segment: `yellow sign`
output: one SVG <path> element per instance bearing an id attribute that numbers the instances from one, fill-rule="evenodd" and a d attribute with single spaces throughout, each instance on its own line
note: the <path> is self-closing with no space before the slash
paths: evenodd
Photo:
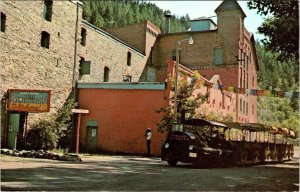
<path id="1" fill-rule="evenodd" d="M 37 112 L 49 112 L 50 110 L 50 99 L 51 91 L 49 90 L 46 91 L 42 90 L 29 90 L 11 89 L 10 91 L 9 89 L 8 111 L 16 111 Z"/>

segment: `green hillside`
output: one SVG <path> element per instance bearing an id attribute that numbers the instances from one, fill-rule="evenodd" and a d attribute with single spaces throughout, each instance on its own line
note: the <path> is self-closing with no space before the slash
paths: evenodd
<path id="1" fill-rule="evenodd" d="M 136 23 L 140 23 L 147 19 L 153 23 L 157 26 L 164 32 L 165 24 L 164 11 L 156 6 L 155 4 L 143 1 L 135 0 L 131 1 L 127 0 L 120 0 L 116 1 L 106 0 L 83 0 L 84 6 L 84 17 L 87 21 L 96 26 L 100 28 L 114 27 L 128 25 Z M 186 16 L 172 16 L 171 21 L 171 33 L 180 32 L 186 31 L 190 26 L 189 20 L 191 20 L 187 14 Z"/>

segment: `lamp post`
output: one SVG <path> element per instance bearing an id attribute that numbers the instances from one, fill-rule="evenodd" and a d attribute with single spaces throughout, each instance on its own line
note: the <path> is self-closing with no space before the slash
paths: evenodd
<path id="1" fill-rule="evenodd" d="M 177 112 L 178 100 L 177 102 L 178 94 L 178 75 L 179 61 L 179 57 L 180 43 L 184 41 L 188 41 L 188 42 L 190 45 L 193 44 L 193 40 L 192 37 L 189 37 L 189 38 L 178 41 L 177 40 L 176 47 L 176 57 L 175 74 L 175 81 L 174 98 L 174 113 L 176 124 L 178 124 L 178 116 Z"/>

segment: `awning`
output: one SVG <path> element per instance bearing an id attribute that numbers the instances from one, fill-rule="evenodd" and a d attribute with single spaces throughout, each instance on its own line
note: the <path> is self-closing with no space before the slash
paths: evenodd
<path id="1" fill-rule="evenodd" d="M 221 122 L 223 123 L 229 127 L 230 128 L 240 129 L 244 130 L 257 131 L 268 131 L 272 128 L 271 127 L 263 125 L 264 124 L 254 123 L 247 123 L 231 122 Z"/>
<path id="2" fill-rule="evenodd" d="M 228 126 L 222 123 L 214 121 L 210 121 L 202 119 L 189 119 L 191 120 L 186 120 L 184 123 L 184 125 L 204 126 L 214 126 L 228 128 Z"/>

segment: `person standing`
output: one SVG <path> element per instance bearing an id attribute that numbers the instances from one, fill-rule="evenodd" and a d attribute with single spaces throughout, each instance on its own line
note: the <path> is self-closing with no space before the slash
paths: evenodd
<path id="1" fill-rule="evenodd" d="M 147 156 L 150 157 L 151 151 L 151 146 L 150 148 L 151 142 L 151 136 L 152 138 L 151 128 L 147 128 L 146 132 L 147 146 Z"/>

